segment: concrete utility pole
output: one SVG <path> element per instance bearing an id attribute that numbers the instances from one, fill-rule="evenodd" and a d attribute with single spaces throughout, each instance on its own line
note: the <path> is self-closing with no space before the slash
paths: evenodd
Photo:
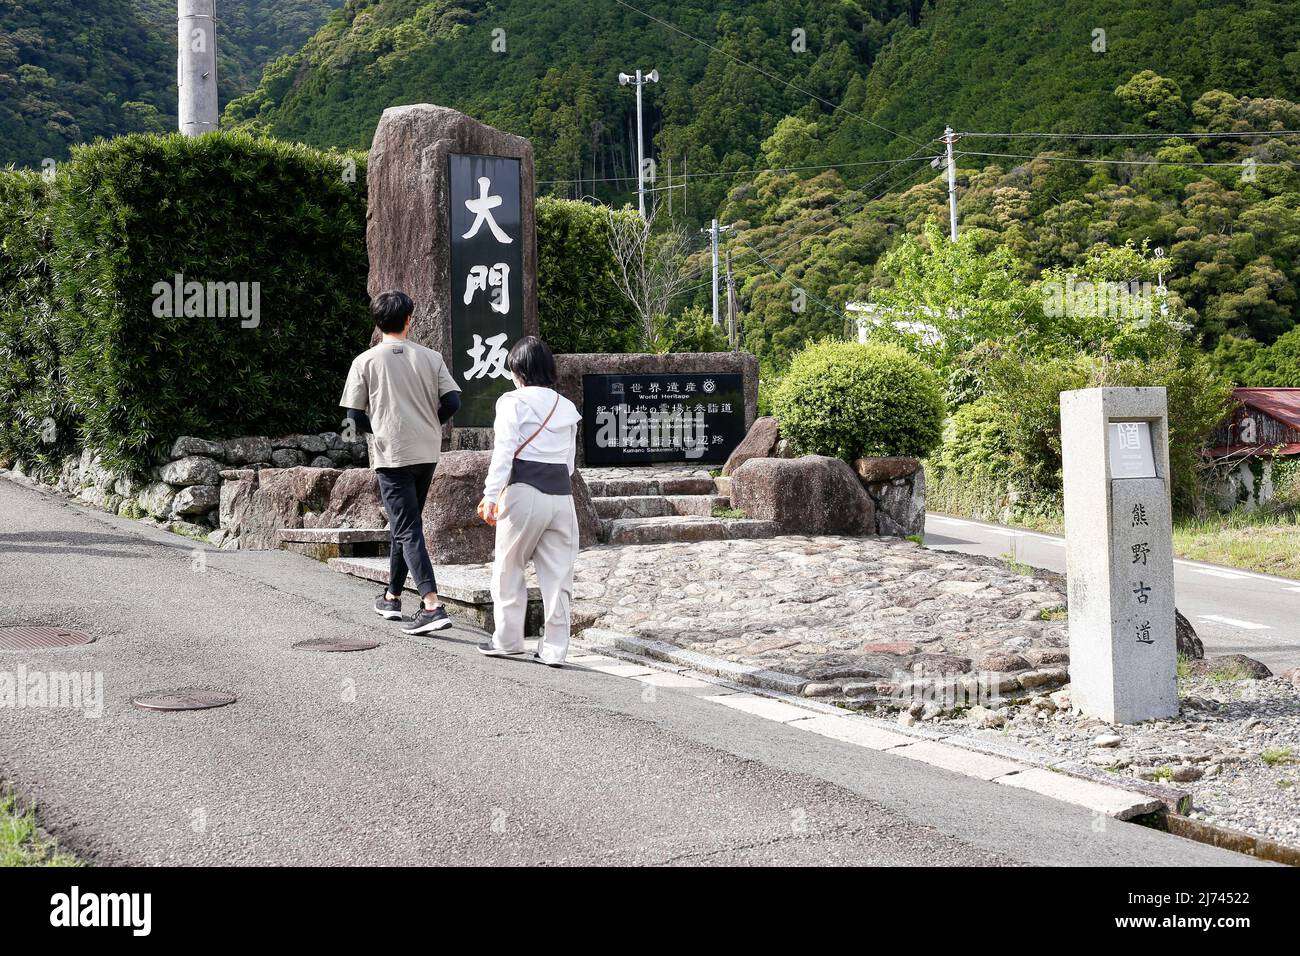
<path id="1" fill-rule="evenodd" d="M 644 178 L 643 115 L 642 88 L 645 83 L 657 83 L 660 78 L 657 70 L 651 70 L 647 75 L 638 69 L 634 76 L 624 73 L 619 73 L 619 83 L 624 86 L 634 83 L 636 87 L 637 121 L 637 170 L 639 211 L 642 218 L 646 218 Z"/>
<path id="2" fill-rule="evenodd" d="M 215 0 L 178 0 L 178 128 L 184 135 L 194 136 L 217 130 L 219 122 L 216 53 L 216 23 Z"/>
<path id="3" fill-rule="evenodd" d="M 956 169 L 953 146 L 958 139 L 951 127 L 946 127 L 944 133 L 944 141 L 947 152 L 947 167 L 950 222 L 950 239 L 955 242 L 958 237 L 957 202 L 956 193 Z"/>
<path id="4" fill-rule="evenodd" d="M 733 351 L 737 351 L 739 347 L 739 332 L 738 305 L 736 295 L 735 281 L 732 270 L 732 253 L 728 251 L 726 257 L 726 280 L 728 292 L 728 337 L 730 346 Z"/>
<path id="5" fill-rule="evenodd" d="M 700 231 L 710 235 L 712 260 L 712 309 L 713 323 L 715 327 L 721 327 L 720 316 L 719 289 L 719 238 L 721 233 L 728 231 L 735 227 L 729 226 L 719 227 L 718 219 L 714 218 L 710 229 Z"/>

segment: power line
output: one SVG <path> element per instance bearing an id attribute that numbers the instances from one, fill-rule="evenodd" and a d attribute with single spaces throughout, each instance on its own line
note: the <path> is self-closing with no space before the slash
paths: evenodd
<path id="1" fill-rule="evenodd" d="M 778 248 L 768 249 L 769 254 L 777 256 L 802 243 L 821 234 L 833 225 L 847 225 L 842 221 L 846 217 L 860 211 L 872 202 L 877 201 L 904 184 L 928 167 L 930 157 L 914 157 L 927 160 L 926 164 L 915 168 L 904 178 L 893 183 L 874 196 L 869 196 L 852 208 L 841 213 L 839 217 L 828 222 L 806 234 L 796 237 L 793 241 Z M 833 213 L 835 209 L 847 202 L 855 193 L 860 194 L 886 176 L 891 170 L 886 171 L 863 186 L 851 191 L 834 204 L 821 211 L 827 213 Z M 793 227 L 776 240 L 794 233 L 797 227 Z M 901 159 L 896 165 L 906 161 Z"/>
<path id="2" fill-rule="evenodd" d="M 1146 160 L 1133 160 L 1041 155 L 960 151 L 958 155 L 984 157 L 1073 162 L 1087 164 L 1096 164 L 1138 166 L 1172 166 L 1242 168 L 1245 161 L 1227 162 L 1193 162 Z M 1300 168 L 1300 163 L 1281 163 L 1250 160 L 1251 164 L 1256 167 Z"/>
<path id="3" fill-rule="evenodd" d="M 643 16 L 726 57 L 737 64 L 778 82 L 831 108 L 860 120 L 897 138 L 906 139 L 918 145 L 924 145 L 913 138 L 890 129 L 806 90 L 783 78 L 736 57 L 681 29 L 674 25 L 638 8 L 625 0 L 614 0 L 618 4 Z"/>
<path id="4" fill-rule="evenodd" d="M 685 179 L 754 176 L 764 173 L 777 173 L 849 168 L 868 166 L 888 165 L 899 160 L 877 160 L 817 165 L 772 167 L 753 170 L 741 170 L 684 174 L 672 177 L 674 181 Z M 535 185 L 568 184 L 579 182 L 635 182 L 635 177 L 622 176 L 597 179 L 588 178 L 539 181 Z M 677 187 L 661 187 L 653 187 L 658 190 Z"/>
<path id="5" fill-rule="evenodd" d="M 751 247 L 741 242 L 742 247 L 756 256 L 775 274 L 778 279 L 807 296 L 832 314 L 846 322 L 850 321 L 848 317 L 841 311 L 827 304 L 804 287 L 795 283 L 786 277 L 782 271 Z"/>
<path id="6" fill-rule="evenodd" d="M 1134 139 L 1195 139 L 1264 137 L 1286 135 L 1300 135 L 1300 130 L 1277 130 L 1271 131 L 1217 132 L 1123 133 L 1060 133 L 1038 132 L 961 132 L 960 137 L 985 138 L 1058 138 L 1111 140 Z"/>

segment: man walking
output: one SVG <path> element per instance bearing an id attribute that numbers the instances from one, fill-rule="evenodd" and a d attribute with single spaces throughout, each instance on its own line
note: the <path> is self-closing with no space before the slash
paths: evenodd
<path id="1" fill-rule="evenodd" d="M 442 427 L 460 407 L 459 389 L 440 353 L 408 340 L 414 303 L 403 291 L 387 291 L 374 298 L 369 309 L 383 340 L 353 360 L 340 404 L 360 430 L 374 435 L 371 466 L 377 474 L 381 498 L 388 517 L 391 536 L 390 576 L 387 590 L 375 599 L 375 611 L 387 620 L 401 619 L 401 596 L 409 573 L 414 579 L 423 601 L 414 618 L 402 626 L 405 633 L 417 636 L 452 626 L 451 621 L 439 599 L 434 573 L 424 538 L 422 514 L 441 449 Z"/>

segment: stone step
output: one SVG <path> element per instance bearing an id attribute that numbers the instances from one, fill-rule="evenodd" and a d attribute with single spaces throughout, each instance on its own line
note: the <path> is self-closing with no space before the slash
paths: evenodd
<path id="1" fill-rule="evenodd" d="M 326 560 L 339 557 L 385 557 L 389 554 L 390 534 L 389 529 L 317 528 L 283 528 L 276 532 L 276 541 L 279 548 L 311 557 L 318 560 Z"/>
<path id="2" fill-rule="evenodd" d="M 603 519 L 644 518 L 666 517 L 677 515 L 690 515 L 711 516 L 714 508 L 727 508 L 731 504 L 728 497 L 716 495 L 642 495 L 637 496 L 597 497 L 592 499 L 598 516 Z"/>
<path id="3" fill-rule="evenodd" d="M 779 532 L 775 522 L 752 519 L 724 519 L 693 515 L 675 515 L 664 517 L 606 519 L 602 523 L 605 527 L 605 541 L 611 545 L 638 545 L 750 538 L 775 537 Z"/>
<path id="4" fill-rule="evenodd" d="M 439 596 L 457 623 L 469 623 L 491 632 L 494 626 L 490 567 L 477 565 L 444 566 L 435 567 L 436 582 Z M 328 566 L 333 570 L 383 585 L 388 584 L 389 562 L 387 558 L 365 557 L 339 557 L 329 559 Z M 532 586 L 529 590 L 526 630 L 528 636 L 537 636 L 545 619 L 539 588 Z M 406 590 L 412 592 L 416 590 L 412 579 L 408 578 Z"/>
<path id="5" fill-rule="evenodd" d="M 712 495 L 717 493 L 715 479 L 707 477 L 653 478 L 628 477 L 609 479 L 587 479 L 588 489 L 593 498 L 610 497 L 668 495 Z"/>

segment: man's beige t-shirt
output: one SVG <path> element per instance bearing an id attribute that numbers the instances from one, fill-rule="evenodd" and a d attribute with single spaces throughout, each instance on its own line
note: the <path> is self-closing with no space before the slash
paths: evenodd
<path id="1" fill-rule="evenodd" d="M 442 429 L 437 415 L 441 396 L 460 389 L 438 352 L 408 340 L 380 342 L 353 360 L 340 405 L 366 412 L 375 436 L 371 450 L 371 467 L 382 468 L 437 462 L 441 451 Z"/>

